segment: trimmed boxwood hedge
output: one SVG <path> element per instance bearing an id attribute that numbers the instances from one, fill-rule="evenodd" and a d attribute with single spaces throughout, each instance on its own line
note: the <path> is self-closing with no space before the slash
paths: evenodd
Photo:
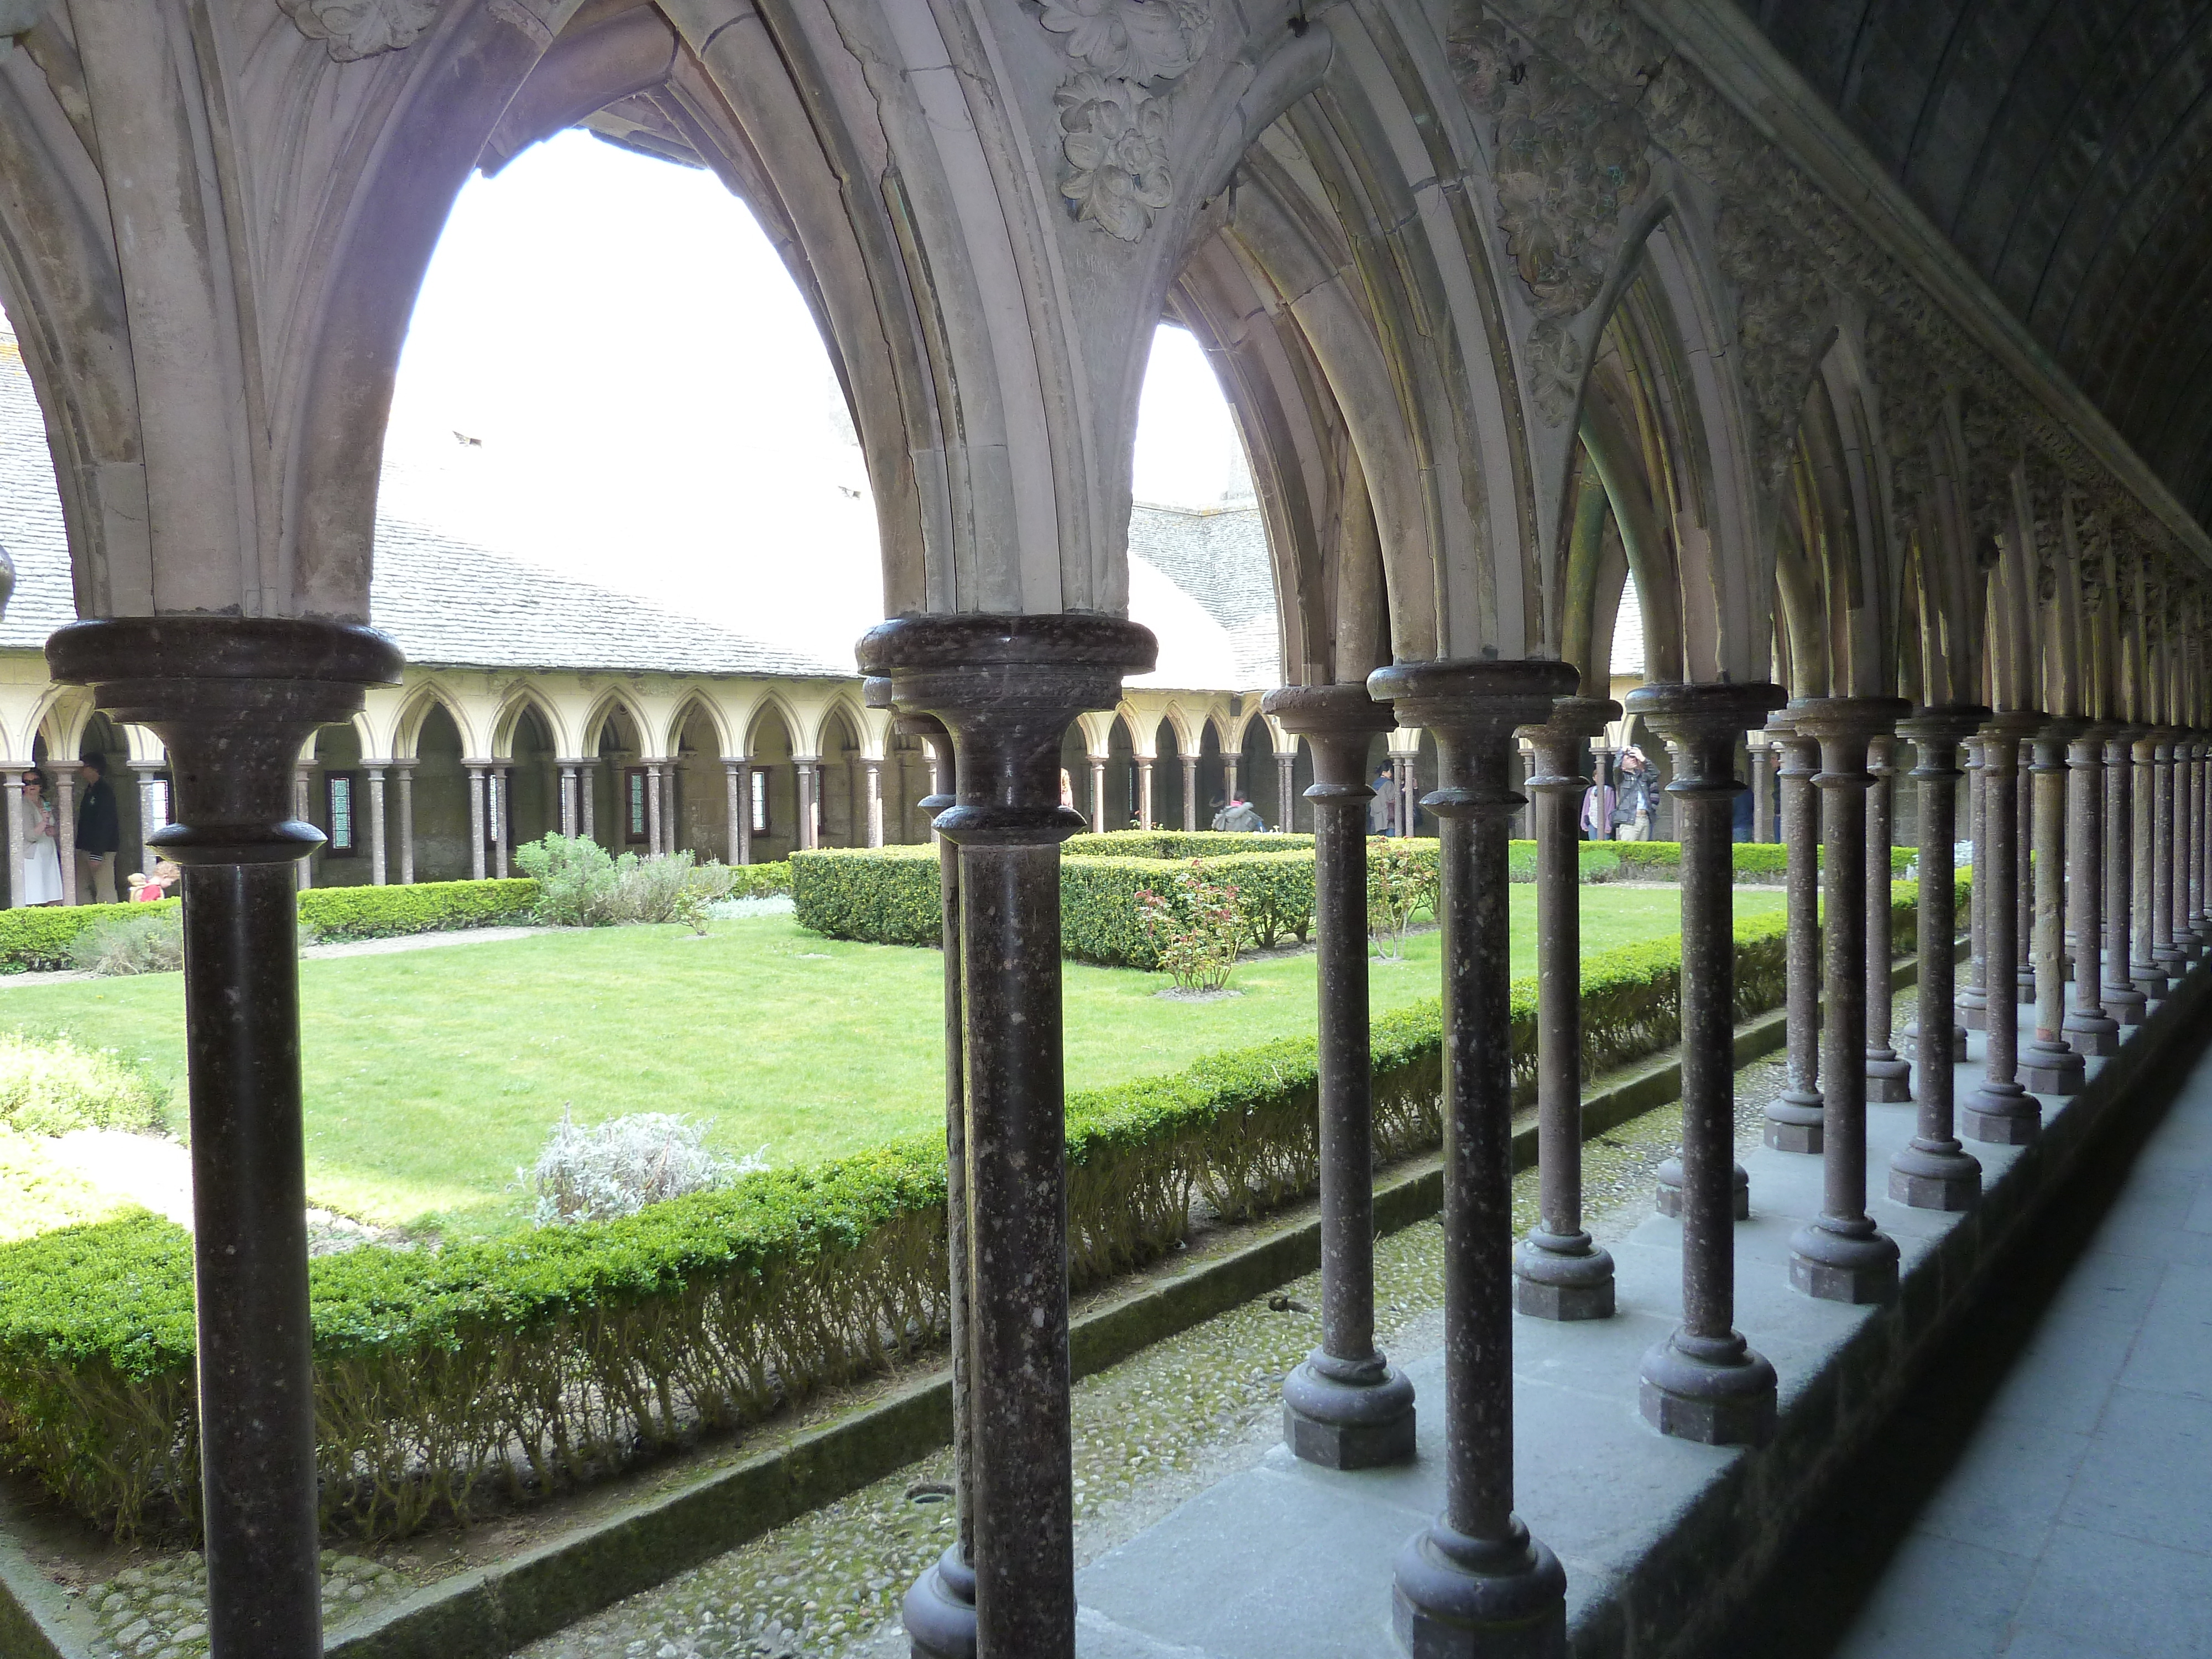
<path id="1" fill-rule="evenodd" d="M 180 901 L 173 899 L 144 903 L 123 903 L 70 907 L 28 907 L 0 910 L 0 974 L 73 968 L 70 946 L 81 931 L 100 923 L 150 915 L 175 915 L 180 908 Z"/>
<path id="2" fill-rule="evenodd" d="M 730 1189 L 674 1200 L 623 1219 L 417 1252 L 371 1247 L 315 1261 L 310 1270 L 323 1520 L 373 1536 L 392 1536 L 483 1507 L 486 1492 L 550 1492 L 593 1478 L 705 1429 L 745 1422 L 817 1387 L 885 1369 L 941 1338 L 945 1318 L 942 1135 L 921 1134 L 849 1158 L 752 1177 Z M 0 1448 L 79 1515 L 119 1534 L 197 1513 L 190 1239 L 169 1222 L 142 1213 L 0 1248 Z M 1197 1206 L 1229 1218 L 1252 1216 L 1310 1194 L 1316 1185 L 1316 1045 L 1304 1037 L 1213 1055 L 1174 1075 L 1067 1097 L 1070 1278 L 1079 1287 L 1158 1256 L 1186 1237 Z M 1678 1038 L 1679 943 L 1664 940 L 1594 955 L 1583 966 L 1586 1072 L 1637 1059 Z M 1395 1158 L 1440 1139 L 1441 1015 L 1432 1001 L 1377 1019 L 1371 1035 L 1377 1157 Z M 1784 981 L 1783 919 L 1769 915 L 1736 926 L 1736 1007 L 1746 1017 L 1779 1003 Z M 1514 983 L 1510 1056 L 1518 1092 L 1533 1091 L 1535 984 Z M 1896 939 L 1909 946 L 1917 892 L 1902 883 L 1892 893 Z"/>
<path id="3" fill-rule="evenodd" d="M 1079 834 L 1063 843 L 1063 854 L 1072 857 L 1110 857 L 1180 860 L 1217 857 L 1245 853 L 1311 852 L 1315 838 L 1311 834 L 1219 832 L 1172 832 L 1155 830 L 1123 830 L 1109 832 Z"/>

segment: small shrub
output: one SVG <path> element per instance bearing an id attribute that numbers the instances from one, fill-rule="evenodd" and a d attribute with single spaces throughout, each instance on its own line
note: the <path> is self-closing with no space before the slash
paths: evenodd
<path id="1" fill-rule="evenodd" d="M 1178 872 L 1164 889 L 1143 888 L 1137 896 L 1141 922 L 1157 952 L 1159 967 L 1173 977 L 1177 988 L 1187 992 L 1213 992 L 1224 988 L 1238 958 L 1243 923 L 1237 903 L 1237 888 L 1211 881 L 1204 861 L 1194 859 L 1188 869 Z"/>
<path id="2" fill-rule="evenodd" d="M 120 917 L 103 921 L 79 933 L 69 945 L 71 961 L 78 969 L 105 976 L 180 970 L 183 964 L 184 944 L 180 915 L 171 911 L 161 915 Z"/>
<path id="3" fill-rule="evenodd" d="M 1374 837 L 1368 843 L 1368 929 L 1379 957 L 1390 962 L 1403 959 L 1403 939 L 1415 915 L 1424 909 L 1433 911 L 1438 891 L 1439 874 L 1435 842 L 1422 843 L 1407 838 Z"/>
<path id="4" fill-rule="evenodd" d="M 58 1135 L 78 1128 L 149 1129 L 161 1125 L 168 1102 L 167 1091 L 110 1051 L 78 1048 L 65 1035 L 46 1040 L 0 1033 L 0 1124 L 29 1134 Z"/>
<path id="5" fill-rule="evenodd" d="M 513 861 L 538 884 L 533 915 L 539 924 L 550 926 L 605 926 L 612 920 L 610 911 L 618 879 L 617 860 L 595 840 L 550 834 L 541 840 L 515 847 Z"/>
<path id="6" fill-rule="evenodd" d="M 515 860 L 537 883 L 536 919 L 544 925 L 586 927 L 678 921 L 703 933 L 709 905 L 736 891 L 740 880 L 737 872 L 715 861 L 699 866 L 689 852 L 642 858 L 631 852 L 612 856 L 594 840 L 555 834 L 515 848 Z"/>
<path id="7" fill-rule="evenodd" d="M 703 1149 L 703 1128 L 678 1115 L 653 1113 L 623 1115 L 587 1129 L 565 1113 L 532 1170 L 521 1172 L 537 1194 L 535 1220 L 539 1226 L 608 1220 L 635 1213 L 650 1205 L 723 1185 L 736 1176 L 767 1168 L 757 1153 L 734 1163 Z"/>

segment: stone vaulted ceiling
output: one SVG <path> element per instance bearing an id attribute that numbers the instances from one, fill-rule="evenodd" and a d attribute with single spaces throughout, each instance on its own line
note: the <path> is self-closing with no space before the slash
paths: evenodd
<path id="1" fill-rule="evenodd" d="M 2212 524 L 2212 0 L 1740 0 L 1771 42 L 1837 110 L 2033 334 L 2201 520 Z"/>

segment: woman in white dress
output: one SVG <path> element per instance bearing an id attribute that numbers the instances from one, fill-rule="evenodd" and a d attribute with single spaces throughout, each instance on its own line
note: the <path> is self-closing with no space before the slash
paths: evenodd
<path id="1" fill-rule="evenodd" d="M 48 802 L 39 774 L 27 771 L 21 780 L 23 796 L 23 861 L 26 904 L 33 906 L 58 904 L 64 897 L 58 851 L 58 826 L 54 808 Z"/>

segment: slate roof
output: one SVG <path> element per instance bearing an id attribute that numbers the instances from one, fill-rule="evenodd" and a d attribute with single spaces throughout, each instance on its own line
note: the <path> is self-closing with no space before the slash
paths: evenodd
<path id="1" fill-rule="evenodd" d="M 371 617 L 416 664 L 441 666 L 854 678 L 855 665 L 750 635 L 708 619 L 556 574 L 416 522 L 383 514 L 378 522 Z M 1202 511 L 1139 506 L 1131 514 L 1130 552 L 1185 592 L 1205 619 L 1178 602 L 1159 618 L 1164 668 L 1171 659 L 1202 668 L 1210 681 L 1231 673 L 1236 684 L 1183 684 L 1178 689 L 1235 690 L 1271 688 L 1280 682 L 1271 579 L 1261 516 L 1247 498 Z M 0 331 L 0 540 L 15 567 L 15 588 L 0 619 L 0 647 L 40 649 L 52 631 L 76 619 L 67 541 L 42 415 L 12 336 Z"/>

